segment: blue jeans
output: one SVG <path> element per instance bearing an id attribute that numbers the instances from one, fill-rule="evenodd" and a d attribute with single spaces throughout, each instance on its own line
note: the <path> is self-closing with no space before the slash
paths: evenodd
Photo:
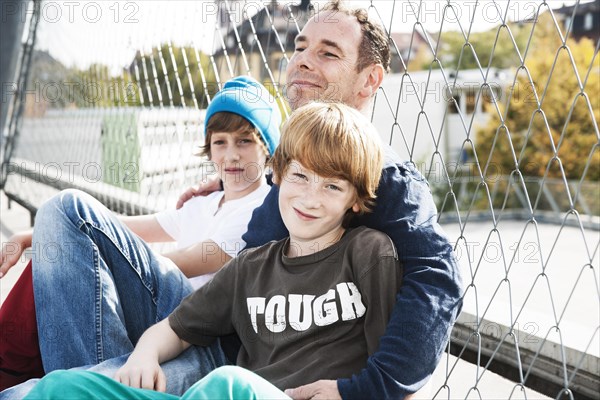
<path id="1" fill-rule="evenodd" d="M 177 267 L 169 260 L 153 253 L 147 244 L 129 230 L 103 205 L 87 194 L 72 189 L 60 193 L 45 203 L 37 212 L 33 238 L 33 283 L 41 353 L 45 372 L 104 363 L 98 372 L 111 375 L 127 358 L 111 359 L 130 353 L 142 334 L 147 328 L 166 317 L 193 290 L 189 282 Z M 218 341 L 209 348 L 194 348 L 183 360 L 182 369 L 175 360 L 173 383 L 178 381 L 182 371 L 188 369 L 193 378 L 190 384 L 219 366 L 227 364 L 227 360 Z M 183 393 L 187 388 L 170 387 L 170 391 L 177 394 Z"/>

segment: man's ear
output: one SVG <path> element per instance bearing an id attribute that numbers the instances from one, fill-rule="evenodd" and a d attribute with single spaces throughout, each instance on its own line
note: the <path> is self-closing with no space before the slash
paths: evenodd
<path id="1" fill-rule="evenodd" d="M 385 74 L 384 67 L 380 64 L 374 64 L 367 67 L 362 71 L 366 75 L 365 78 L 364 84 L 359 93 L 362 97 L 369 98 L 373 97 L 381 85 Z"/>

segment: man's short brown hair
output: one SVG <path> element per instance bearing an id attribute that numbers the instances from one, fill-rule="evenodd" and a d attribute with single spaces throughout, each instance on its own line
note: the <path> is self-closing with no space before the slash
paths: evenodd
<path id="1" fill-rule="evenodd" d="M 361 27 L 362 39 L 359 45 L 358 59 L 356 68 L 358 72 L 362 71 L 366 67 L 373 64 L 381 64 L 386 72 L 389 72 L 390 62 L 390 55 L 389 38 L 382 26 L 371 18 L 370 18 L 367 10 L 363 8 L 354 8 L 348 5 L 343 0 L 334 0 L 327 3 L 321 10 L 328 11 L 340 12 L 346 15 L 355 17 Z"/>

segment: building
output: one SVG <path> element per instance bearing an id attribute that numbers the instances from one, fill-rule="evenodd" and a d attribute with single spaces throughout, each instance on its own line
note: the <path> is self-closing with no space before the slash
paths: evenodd
<path id="1" fill-rule="evenodd" d="M 285 80 L 285 70 L 288 58 L 294 50 L 294 39 L 307 20 L 311 7 L 310 0 L 303 0 L 297 5 L 274 1 L 259 9 L 247 7 L 255 7 L 255 3 L 231 3 L 228 10 L 224 8 L 226 4 L 220 3 L 220 10 L 221 36 L 216 38 L 214 55 L 221 81 L 225 81 L 234 76 L 247 74 L 251 70 L 256 79 L 264 81 L 269 80 L 272 73 L 274 81 L 283 84 Z"/>
<path id="2" fill-rule="evenodd" d="M 415 28 L 411 33 L 404 33 L 394 32 L 390 33 L 391 59 L 390 72 L 395 73 L 403 73 L 412 61 L 417 59 L 419 55 L 430 53 L 432 52 L 428 50 L 429 46 L 427 39 L 422 32 Z M 437 44 L 431 39 L 431 47 L 435 49 Z"/>
<path id="3" fill-rule="evenodd" d="M 406 160 L 411 160 L 420 167 L 436 161 L 431 159 L 433 153 L 444 159 L 446 163 L 458 163 L 465 162 L 465 142 L 468 138 L 474 142 L 477 129 L 486 126 L 490 119 L 490 111 L 492 103 L 505 101 L 506 89 L 512 82 L 512 77 L 509 71 L 491 68 L 487 73 L 477 69 L 461 71 L 445 75 L 442 70 L 416 71 L 409 74 L 399 73 L 388 74 L 385 78 L 376 99 L 372 121 L 385 143 L 389 143 L 399 156 Z"/>
<path id="4" fill-rule="evenodd" d="M 600 0 L 594 0 L 593 2 L 583 3 L 577 5 L 565 6 L 554 10 L 554 14 L 558 16 L 562 19 L 565 29 L 572 25 L 570 37 L 572 37 L 576 40 L 586 37 L 591 39 L 596 43 L 600 38 Z"/>

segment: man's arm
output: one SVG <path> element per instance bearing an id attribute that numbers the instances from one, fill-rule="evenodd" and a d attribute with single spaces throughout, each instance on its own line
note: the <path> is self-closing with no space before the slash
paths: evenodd
<path id="1" fill-rule="evenodd" d="M 362 216 L 357 222 L 388 234 L 396 245 L 403 268 L 403 281 L 386 331 L 380 341 L 379 350 L 368 359 L 367 367 L 351 378 L 338 380 L 338 389 L 344 399 L 361 398 L 403 398 L 421 388 L 432 375 L 446 346 L 450 331 L 460 309 L 463 290 L 459 267 L 451 246 L 436 220 L 436 209 L 427 182 L 410 164 L 397 165 L 388 161 L 377 194 L 377 204 L 373 213 Z"/>
<path id="2" fill-rule="evenodd" d="M 335 380 L 321 380 L 292 389 L 286 389 L 285 394 L 295 400 L 337 400 L 342 399 L 338 390 L 337 383 Z M 403 397 L 403 400 L 409 400 L 413 398 L 413 395 L 408 395 Z"/>

